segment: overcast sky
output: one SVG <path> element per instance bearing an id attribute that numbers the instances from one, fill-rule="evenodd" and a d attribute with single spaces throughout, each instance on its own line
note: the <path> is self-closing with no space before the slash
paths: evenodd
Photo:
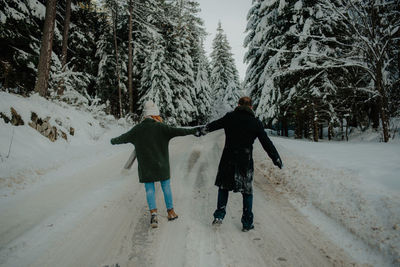
<path id="1" fill-rule="evenodd" d="M 222 27 L 232 48 L 232 52 L 234 55 L 235 62 L 238 69 L 241 81 L 243 80 L 246 72 L 246 66 L 243 62 L 243 58 L 246 51 L 243 46 L 243 42 L 246 35 L 244 33 L 247 23 L 246 17 L 251 5 L 252 0 L 198 0 L 201 10 L 200 16 L 204 21 L 206 30 L 209 34 L 206 40 L 205 47 L 208 55 L 210 55 L 212 45 L 212 41 L 215 37 L 218 21 L 221 21 Z"/>

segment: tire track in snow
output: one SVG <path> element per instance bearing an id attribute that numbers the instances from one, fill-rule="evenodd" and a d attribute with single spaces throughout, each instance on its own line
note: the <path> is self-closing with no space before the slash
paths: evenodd
<path id="1" fill-rule="evenodd" d="M 129 262 L 134 263 L 141 266 L 151 266 L 153 263 L 152 256 L 142 252 L 146 251 L 150 251 L 150 248 L 153 242 L 152 234 L 152 230 L 149 226 L 149 221 L 147 216 L 148 211 L 147 207 L 143 207 L 140 212 L 144 216 L 141 216 L 138 222 L 135 227 L 134 232 L 132 236 L 132 251 L 129 256 Z"/>
<path id="2" fill-rule="evenodd" d="M 268 217 L 280 217 L 281 213 L 280 206 L 274 206 L 280 204 L 274 202 L 270 212 L 259 212 L 267 207 L 270 196 L 265 197 L 266 192 L 256 189 L 254 205 L 256 230 L 246 233 L 240 232 L 241 226 L 240 220 L 242 205 L 242 198 L 240 194 L 230 194 L 226 217 L 220 229 L 213 231 L 211 226 L 212 214 L 216 206 L 217 188 L 213 185 L 222 148 L 223 135 L 219 133 L 206 136 L 202 143 L 202 152 L 195 165 L 188 163 L 193 169 L 195 180 L 190 183 L 185 177 L 185 186 L 180 185 L 186 192 L 190 188 L 193 193 L 191 203 L 182 209 L 191 216 L 191 221 L 185 222 L 189 227 L 185 229 L 187 236 L 186 241 L 186 252 L 193 261 L 186 261 L 179 266 L 291 266 L 298 263 L 304 266 L 337 266 L 337 262 L 343 266 L 352 265 L 351 261 L 343 251 L 338 252 L 336 247 L 323 254 L 320 248 L 310 243 L 305 236 L 299 234 L 295 228 L 284 219 L 278 219 L 272 222 L 276 224 L 272 229 L 268 224 Z M 302 216 L 291 209 L 283 207 L 284 212 L 295 213 L 288 220 L 296 220 L 297 216 Z M 333 245 L 324 240 L 322 243 L 329 247 Z M 204 250 L 203 244 L 207 244 L 208 250 Z M 280 197 L 278 194 L 270 197 Z M 287 250 L 287 255 L 281 252 Z M 315 235 L 315 232 L 310 232 Z"/>

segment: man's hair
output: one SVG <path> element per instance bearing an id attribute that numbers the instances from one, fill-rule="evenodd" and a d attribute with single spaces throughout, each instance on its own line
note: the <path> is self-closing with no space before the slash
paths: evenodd
<path id="1" fill-rule="evenodd" d="M 242 106 L 252 106 L 252 101 L 250 97 L 246 96 L 242 97 L 241 97 L 238 102 L 239 105 Z"/>

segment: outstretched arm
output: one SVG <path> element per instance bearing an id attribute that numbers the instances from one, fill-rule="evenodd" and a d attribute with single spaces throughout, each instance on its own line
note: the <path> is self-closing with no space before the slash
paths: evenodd
<path id="1" fill-rule="evenodd" d="M 225 116 L 206 125 L 205 128 L 206 132 L 210 132 L 224 128 L 226 120 L 228 114 L 225 115 Z"/>
<path id="2" fill-rule="evenodd" d="M 115 145 L 117 144 L 132 143 L 133 145 L 135 138 L 135 128 L 132 128 L 131 130 L 115 138 L 112 138 L 111 140 L 111 144 Z"/>
<path id="3" fill-rule="evenodd" d="M 164 124 L 164 130 L 167 136 L 169 136 L 169 138 L 172 138 L 178 136 L 184 136 L 192 134 L 195 134 L 196 130 L 196 128 L 185 128 L 175 127 L 169 126 Z"/>
<path id="4" fill-rule="evenodd" d="M 272 160 L 275 166 L 279 167 L 281 169 L 283 166 L 283 164 L 278 152 L 277 151 L 271 140 L 269 138 L 267 134 L 263 128 L 261 124 L 260 126 L 260 130 L 259 131 L 258 138 L 264 149 Z"/>

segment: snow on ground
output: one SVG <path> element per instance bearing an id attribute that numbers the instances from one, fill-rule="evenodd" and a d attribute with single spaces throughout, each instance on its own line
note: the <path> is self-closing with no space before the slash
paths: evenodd
<path id="1" fill-rule="evenodd" d="M 25 124 L 21 126 L 13 126 L 0 119 L 0 197 L 13 194 L 18 190 L 33 184 L 36 180 L 42 178 L 45 173 L 63 166 L 68 162 L 77 162 L 84 161 L 83 166 L 99 160 L 99 157 L 105 157 L 101 153 L 104 149 L 104 145 L 109 143 L 110 138 L 126 130 L 128 125 L 124 123 L 118 125 L 114 118 L 104 116 L 100 119 L 95 119 L 93 115 L 70 106 L 62 102 L 52 102 L 36 95 L 26 98 L 16 95 L 0 92 L 0 112 L 11 118 L 10 106 L 14 108 L 21 116 Z M 60 138 L 53 143 L 27 124 L 31 119 L 31 112 L 35 112 L 42 119 L 50 117 L 49 123 L 56 126 L 67 133 L 68 141 Z M 73 137 L 69 133 L 69 127 L 76 129 Z M 63 124 L 60 127 L 57 122 Z"/>
<path id="2" fill-rule="evenodd" d="M 305 213 L 308 206 L 314 206 L 326 215 L 342 225 L 347 229 L 372 247 L 380 251 L 386 259 L 400 265 L 400 148 L 399 142 L 388 143 L 326 142 L 314 142 L 272 137 L 273 143 L 277 145 L 282 155 L 285 166 L 284 170 L 278 174 L 267 170 L 270 181 L 279 184 L 279 189 L 296 193 L 306 200 L 303 204 Z M 262 151 L 257 151 L 258 158 L 262 157 Z"/>
<path id="3" fill-rule="evenodd" d="M 150 229 L 144 186 L 137 181 L 137 162 L 130 171 L 120 173 L 121 169 L 131 150 L 131 145 L 112 146 L 112 149 L 123 148 L 120 152 L 112 155 L 80 170 L 70 172 L 54 170 L 51 176 L 59 178 L 39 182 L 41 186 L 28 188 L 10 197 L 1 199 L 0 213 L 5 215 L 0 217 L 0 266 L 118 266 L 192 266 L 360 266 L 348 256 L 346 252 L 331 243 L 316 227 L 312 225 L 283 198 L 264 183 L 265 187 L 255 188 L 254 208 L 256 212 L 255 229 L 247 233 L 241 232 L 241 194 L 231 194 L 224 224 L 218 229 L 212 228 L 211 222 L 216 203 L 217 189 L 213 184 L 218 160 L 221 153 L 223 137 L 222 132 L 216 132 L 200 139 L 190 136 L 177 138 L 172 141 L 170 147 L 172 180 L 175 208 L 180 217 L 176 221 L 168 222 L 159 183 L 156 188 L 159 219 L 159 229 Z M 103 148 L 111 149 L 109 144 Z"/>
<path id="4" fill-rule="evenodd" d="M 255 193 L 254 198 L 255 230 L 245 234 L 240 231 L 241 199 L 240 194 L 231 194 L 227 216 L 221 228 L 217 230 L 210 227 L 211 218 L 216 204 L 217 189 L 213 184 L 223 144 L 223 132 L 219 131 L 198 139 L 192 136 L 178 138 L 171 143 L 171 169 L 175 205 L 180 218 L 174 222 L 167 222 L 160 187 L 157 191 L 161 220 L 159 229 L 150 230 L 143 186 L 137 180 L 136 162 L 130 171 L 120 172 L 132 149 L 131 145 L 111 146 L 108 140 L 126 131 L 129 126 L 106 117 L 96 118 L 91 114 L 62 103 L 54 103 L 34 95 L 28 98 L 0 92 L 0 112 L 10 115 L 9 107 L 13 106 L 26 122 L 24 126 L 15 127 L 0 121 L 0 266 L 100 266 L 117 264 L 124 266 L 317 266 L 343 265 L 392 266 L 399 265 L 400 201 L 399 182 L 400 143 L 312 142 L 275 137 L 271 138 L 281 155 L 285 165 L 283 171 L 274 167 L 257 141 L 255 145 Z M 28 126 L 31 110 L 41 117 L 51 116 L 50 124 L 54 124 L 56 119 L 64 126 L 76 128 L 75 136 L 68 135 L 68 141 L 60 139 L 53 143 Z M 12 144 L 10 154 L 7 159 L 11 138 Z"/>

